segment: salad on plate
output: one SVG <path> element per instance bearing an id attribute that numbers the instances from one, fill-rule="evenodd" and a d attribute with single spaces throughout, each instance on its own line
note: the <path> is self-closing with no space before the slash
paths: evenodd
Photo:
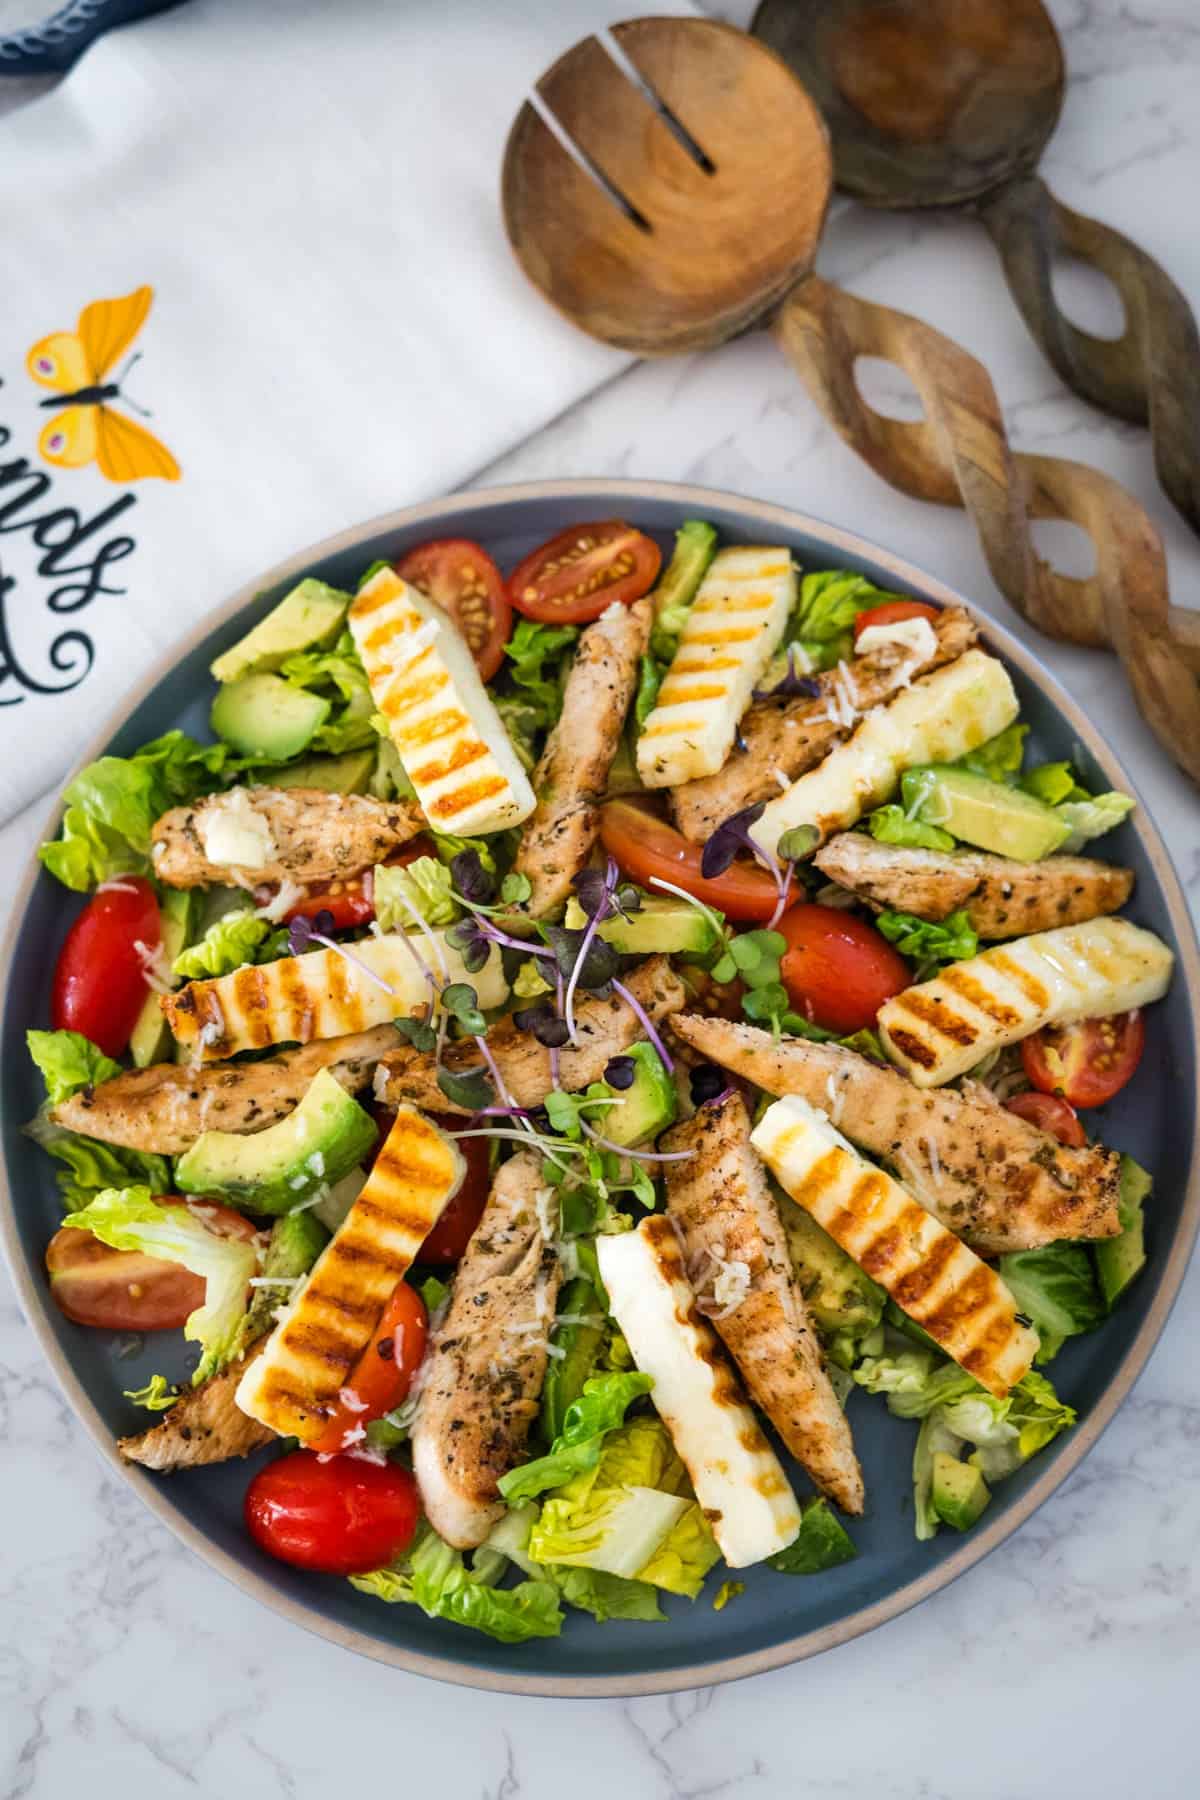
<path id="1" fill-rule="evenodd" d="M 1173 968 L 1169 946 L 1125 916 L 1133 873 L 1090 852 L 1134 802 L 1085 789 L 1070 761 L 1030 762 L 1013 682 L 967 612 L 883 591 L 853 571 L 799 569 L 786 547 L 720 543 L 711 525 L 686 521 L 669 556 L 630 523 L 573 525 L 504 575 L 479 543 L 437 539 L 366 571 L 353 594 L 305 578 L 214 662 L 210 742 L 173 730 L 126 757 L 103 756 L 68 785 L 61 834 L 39 852 L 49 873 L 86 898 L 54 970 L 49 1028 L 27 1034 L 46 1098 L 29 1129 L 55 1163 L 65 1214 L 45 1253 L 53 1300 L 78 1325 L 124 1334 L 181 1333 L 197 1352 L 188 1376 L 132 1390 L 122 1457 L 163 1474 L 249 1455 L 245 1527 L 264 1554 L 511 1643 L 559 1634 L 568 1613 L 654 1622 L 669 1595 L 729 1604 L 753 1563 L 784 1580 L 848 1562 L 867 1495 L 854 1441 L 855 1410 L 877 1404 L 911 1422 L 915 1535 L 971 1529 L 1001 1482 L 1074 1423 L 1052 1366 L 1067 1339 L 1100 1328 L 1143 1266 L 1147 1172 L 1096 1137 L 1091 1115 L 1131 1079 Z"/>

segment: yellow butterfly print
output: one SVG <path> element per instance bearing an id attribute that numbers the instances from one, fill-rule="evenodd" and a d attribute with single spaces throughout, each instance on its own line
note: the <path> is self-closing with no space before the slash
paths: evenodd
<path id="1" fill-rule="evenodd" d="M 121 395 L 120 383 L 141 354 L 134 354 L 118 381 L 105 381 L 121 353 L 133 342 L 148 315 L 153 299 L 153 288 L 144 285 L 125 297 L 93 302 L 81 311 L 76 331 L 60 331 L 43 338 L 29 350 L 26 366 L 32 380 L 62 396 L 40 402 L 43 408 L 61 409 L 41 432 L 37 448 L 44 459 L 56 467 L 77 468 L 94 461 L 108 481 L 124 484 L 151 476 L 178 481 L 181 471 L 173 455 L 157 437 L 107 404 Z"/>

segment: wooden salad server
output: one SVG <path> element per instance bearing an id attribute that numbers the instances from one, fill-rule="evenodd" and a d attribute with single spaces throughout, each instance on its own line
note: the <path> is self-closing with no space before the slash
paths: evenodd
<path id="1" fill-rule="evenodd" d="M 995 242 L 1015 302 L 1034 337 L 1064 383 L 1089 402 L 1122 419 L 1150 426 L 1158 481 L 1183 517 L 1200 534 L 1200 333 L 1186 298 L 1162 267 L 1128 238 L 1060 203 L 1037 174 L 1038 160 L 1060 117 L 1066 76 L 1061 43 L 1041 0 L 762 0 L 752 30 L 785 59 L 819 106 L 831 133 L 837 186 L 869 206 L 889 208 L 972 206 Z M 1087 262 L 1115 285 L 1125 309 L 1125 328 L 1117 339 L 1099 338 L 1072 325 L 1055 302 L 1051 278 L 1055 257 L 1064 254 Z"/>
<path id="2" fill-rule="evenodd" d="M 1027 620 L 1056 638 L 1118 651 L 1151 730 L 1194 780 L 1200 783 L 1200 615 L 1169 606 L 1163 546 L 1145 511 L 1117 482 L 1073 461 L 1015 453 L 1008 443 L 995 390 L 983 365 L 947 338 L 914 318 L 840 291 L 811 272 L 831 189 L 831 152 L 819 111 L 780 57 L 752 37 L 711 19 L 644 18 L 613 27 L 614 53 L 594 36 L 574 46 L 547 71 L 514 122 L 503 163 L 502 194 L 506 231 L 525 274 L 563 314 L 594 337 L 645 356 L 704 350 L 760 323 L 769 329 L 843 439 L 883 478 L 909 495 L 969 510 L 995 583 Z M 909 423 L 880 415 L 860 395 L 853 369 L 862 356 L 882 356 L 902 366 L 921 396 L 925 418 Z M 1030 520 L 1065 518 L 1090 534 L 1096 571 L 1084 580 L 1060 575 L 1034 553 Z"/>

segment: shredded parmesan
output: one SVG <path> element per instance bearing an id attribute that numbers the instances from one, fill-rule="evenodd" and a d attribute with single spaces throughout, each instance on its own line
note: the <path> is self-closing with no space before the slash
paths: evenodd
<path id="1" fill-rule="evenodd" d="M 98 884 L 95 893 L 112 892 L 120 892 L 137 894 L 141 891 L 131 882 L 125 881 L 119 878 L 114 878 Z"/>
<path id="2" fill-rule="evenodd" d="M 372 1092 L 374 1100 L 380 1103 L 385 1100 L 386 1093 L 389 1076 L 389 1072 L 385 1065 L 380 1063 L 375 1068 L 372 1080 Z"/>
<path id="3" fill-rule="evenodd" d="M 300 1285 L 304 1277 L 260 1276 L 250 1277 L 248 1285 L 252 1287 L 274 1287 L 292 1289 Z"/>
<path id="4" fill-rule="evenodd" d="M 133 947 L 138 957 L 147 986 L 157 994 L 170 994 L 176 982 L 170 963 L 161 944 L 151 947 L 139 939 L 134 941 Z"/>
<path id="5" fill-rule="evenodd" d="M 827 1077 L 826 1086 L 826 1093 L 830 1102 L 828 1114 L 831 1123 L 836 1127 L 840 1122 L 845 1100 L 845 1089 L 844 1084 L 839 1084 L 832 1071 Z"/>
<path id="6" fill-rule="evenodd" d="M 341 1447 L 343 1451 L 350 1449 L 351 1447 L 364 1441 L 366 1437 L 366 1428 L 360 1421 L 344 1433 Z"/>
<path id="7" fill-rule="evenodd" d="M 304 887 L 285 876 L 280 885 L 278 892 L 265 904 L 255 909 L 255 916 L 278 924 L 291 909 L 306 896 L 306 891 Z"/>
<path id="8" fill-rule="evenodd" d="M 349 1411 L 356 1414 L 367 1410 L 367 1402 L 363 1401 L 350 1387 L 343 1386 L 339 1391 L 338 1397 L 341 1404 Z"/>
<path id="9" fill-rule="evenodd" d="M 561 1359 L 565 1358 L 566 1352 L 563 1347 L 550 1342 L 546 1342 L 544 1349 L 547 1356 L 556 1359 Z"/>
<path id="10" fill-rule="evenodd" d="M 543 1239 L 548 1242 L 553 1241 L 558 1223 L 558 1209 L 557 1198 L 552 1187 L 544 1186 L 534 1194 L 534 1205 L 538 1223 Z"/>

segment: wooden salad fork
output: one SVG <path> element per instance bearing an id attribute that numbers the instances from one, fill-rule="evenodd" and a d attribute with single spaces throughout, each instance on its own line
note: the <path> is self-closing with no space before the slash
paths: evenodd
<path id="1" fill-rule="evenodd" d="M 595 36 L 576 44 L 545 73 L 514 122 L 503 161 L 502 194 L 506 228 L 518 262 L 547 299 L 590 335 L 644 356 L 707 349 L 759 324 L 769 329 L 829 421 L 882 478 L 914 497 L 967 508 L 997 586 L 1029 622 L 1062 641 L 1117 650 L 1150 728 L 1194 781 L 1200 781 L 1200 616 L 1169 605 L 1162 542 L 1144 509 L 1113 479 L 1077 463 L 1012 451 L 985 367 L 940 332 L 905 314 L 840 291 L 812 272 L 831 190 L 832 158 L 821 114 L 781 58 L 755 39 L 715 20 L 645 17 L 612 28 L 613 53 Z M 884 417 L 862 399 L 854 365 L 863 356 L 885 357 L 902 367 L 919 393 L 925 417 L 912 423 Z M 1088 532 L 1097 558 L 1095 572 L 1082 580 L 1057 573 L 1033 550 L 1031 520 L 1064 518 Z"/>

